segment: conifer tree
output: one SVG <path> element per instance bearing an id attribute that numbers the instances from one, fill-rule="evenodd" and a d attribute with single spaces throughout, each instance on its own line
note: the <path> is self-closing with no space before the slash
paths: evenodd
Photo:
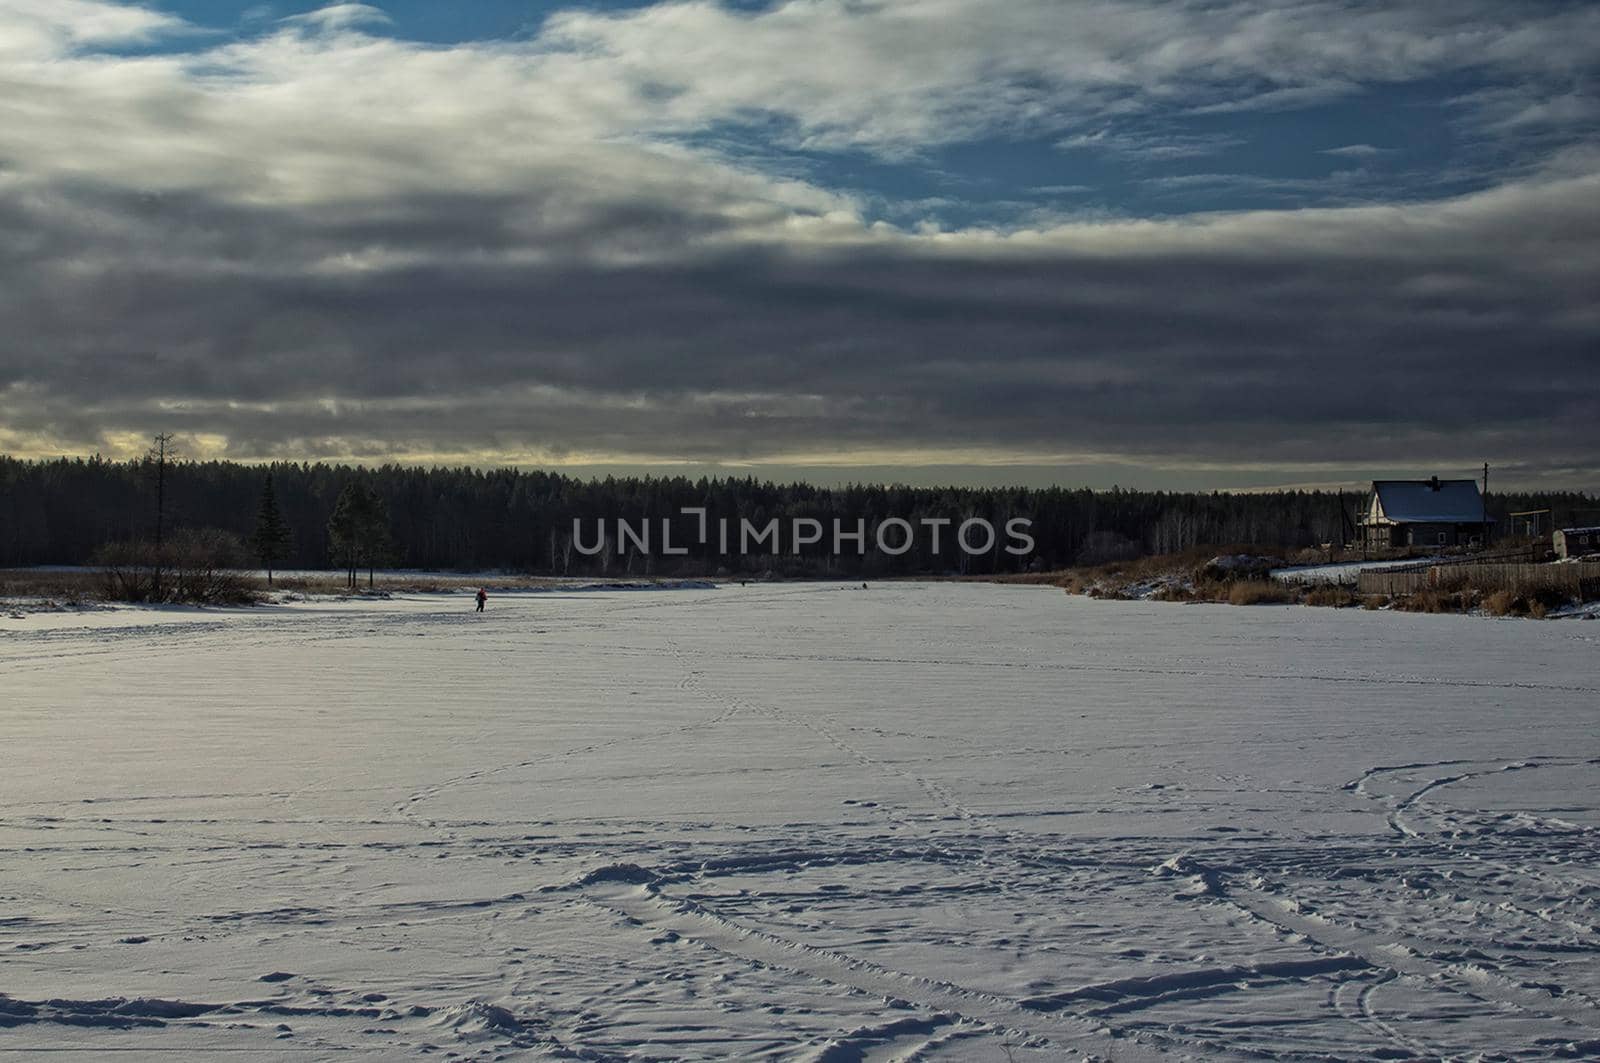
<path id="1" fill-rule="evenodd" d="M 272 478 L 270 473 L 265 480 L 258 508 L 256 528 L 251 539 L 251 545 L 257 558 L 266 570 L 268 587 L 272 586 L 272 573 L 275 563 L 288 555 L 291 541 L 290 529 L 283 519 L 278 508 Z"/>
<path id="2" fill-rule="evenodd" d="M 346 572 L 346 589 L 354 590 L 356 569 L 360 559 L 361 513 L 362 503 L 360 486 L 353 482 L 346 485 L 339 495 L 328 524 L 328 532 L 332 556 Z"/>
<path id="3" fill-rule="evenodd" d="M 341 491 L 328 524 L 330 543 L 334 557 L 346 571 L 348 589 L 355 589 L 357 568 L 368 567 L 369 587 L 373 586 L 375 565 L 389 554 L 391 543 L 387 506 L 372 488 L 358 482 L 351 482 Z"/>

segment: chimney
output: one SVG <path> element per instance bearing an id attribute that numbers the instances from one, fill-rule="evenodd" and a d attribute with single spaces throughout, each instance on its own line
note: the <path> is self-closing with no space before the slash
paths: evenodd
<path id="1" fill-rule="evenodd" d="M 1437 475 L 1433 475 L 1430 479 L 1430 490 L 1437 492 L 1441 489 Z"/>

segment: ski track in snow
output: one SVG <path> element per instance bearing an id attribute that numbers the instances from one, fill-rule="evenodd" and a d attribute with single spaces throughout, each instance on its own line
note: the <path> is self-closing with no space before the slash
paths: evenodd
<path id="1" fill-rule="evenodd" d="M 218 1053 L 273 1057 L 887 1060 L 1589 1058 L 1600 1056 L 1600 661 L 1582 622 L 1508 624 L 1397 614 L 1094 602 L 1032 587 L 816 584 L 497 596 L 481 617 L 458 595 L 199 612 L 119 610 L 0 619 L 0 1054 Z"/>

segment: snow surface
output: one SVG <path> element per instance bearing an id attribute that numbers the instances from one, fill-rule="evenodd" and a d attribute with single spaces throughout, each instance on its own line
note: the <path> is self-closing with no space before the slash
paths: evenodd
<path id="1" fill-rule="evenodd" d="M 1360 572 L 1425 565 L 1430 561 L 1442 559 L 1418 558 L 1408 558 L 1399 560 L 1343 562 L 1320 565 L 1287 567 L 1272 570 L 1269 574 L 1271 578 L 1285 583 L 1311 585 L 1356 585 Z"/>
<path id="2" fill-rule="evenodd" d="M 812 585 L 496 596 L 480 617 L 460 595 L 307 603 L 243 610 L 110 610 L 0 620 L 0 1051 L 54 1050 L 51 1059 L 251 1051 L 251 1058 L 409 1058 L 433 1050 L 476 1057 L 893 1059 L 1599 1057 L 1600 626 L 1320 609 L 1099 602 L 1046 589 L 954 584 Z"/>

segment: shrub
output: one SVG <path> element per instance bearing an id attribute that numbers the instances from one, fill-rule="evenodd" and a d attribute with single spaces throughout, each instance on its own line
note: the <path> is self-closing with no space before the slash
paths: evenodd
<path id="1" fill-rule="evenodd" d="M 1485 598 L 1482 605 L 1483 610 L 1493 616 L 1501 616 L 1514 615 L 1524 610 L 1525 604 L 1520 597 L 1511 590 L 1504 589 L 1492 593 Z"/>
<path id="2" fill-rule="evenodd" d="M 1189 600 L 1204 602 L 1224 603 L 1229 601 L 1229 594 L 1232 586 L 1230 582 L 1211 579 L 1198 579 L 1193 582 Z"/>
<path id="3" fill-rule="evenodd" d="M 1529 615 L 1538 618 L 1544 618 L 1550 611 L 1572 603 L 1572 596 L 1565 591 L 1554 587 L 1542 587 L 1527 593 Z"/>
<path id="4" fill-rule="evenodd" d="M 239 571 L 250 561 L 241 541 L 233 534 L 215 529 L 183 530 L 177 534 L 170 549 L 171 579 L 170 600 L 198 604 L 243 604 L 255 600 L 255 593 L 248 578 Z"/>
<path id="5" fill-rule="evenodd" d="M 1393 607 L 1398 610 L 1408 612 L 1439 613 L 1444 611 L 1442 607 L 1442 596 L 1436 591 L 1424 589 L 1410 594 L 1397 595 L 1393 601 Z"/>
<path id="6" fill-rule="evenodd" d="M 1558 588 L 1550 587 L 1536 587 L 1531 589 L 1521 588 L 1499 590 L 1485 597 L 1482 604 L 1483 611 L 1496 616 L 1525 616 L 1543 619 L 1552 610 L 1570 603 L 1572 599 L 1568 593 Z"/>
<path id="7" fill-rule="evenodd" d="M 1479 599 L 1477 592 L 1469 591 L 1449 591 L 1427 588 L 1410 595 L 1394 598 L 1393 605 L 1398 610 L 1435 614 L 1467 612 L 1477 606 Z"/>
<path id="8" fill-rule="evenodd" d="M 250 579 L 239 570 L 248 561 L 242 542 L 232 534 L 212 529 L 179 531 L 158 550 L 151 542 L 110 543 L 97 550 L 91 561 L 101 569 L 103 593 L 110 600 L 133 602 L 173 602 L 195 604 L 245 604 L 257 599 Z"/>
<path id="9" fill-rule="evenodd" d="M 1058 583 L 1068 594 L 1083 594 L 1087 589 L 1087 585 L 1083 578 L 1075 573 L 1069 573 L 1059 578 Z"/>
<path id="10" fill-rule="evenodd" d="M 1360 600 L 1353 591 L 1346 587 L 1337 585 L 1321 585 L 1313 588 L 1306 593 L 1303 599 L 1305 604 L 1316 606 L 1340 608 L 1357 605 Z"/>
<path id="11" fill-rule="evenodd" d="M 1227 601 L 1234 605 L 1280 604 L 1294 601 L 1295 593 L 1282 583 L 1262 580 L 1245 580 L 1232 583 L 1228 590 Z"/>
<path id="12" fill-rule="evenodd" d="M 142 542 L 120 542 L 103 545 L 91 557 L 91 564 L 98 567 L 101 574 L 103 595 L 107 600 L 132 602 L 146 602 L 154 596 L 157 551 L 153 544 Z"/>

